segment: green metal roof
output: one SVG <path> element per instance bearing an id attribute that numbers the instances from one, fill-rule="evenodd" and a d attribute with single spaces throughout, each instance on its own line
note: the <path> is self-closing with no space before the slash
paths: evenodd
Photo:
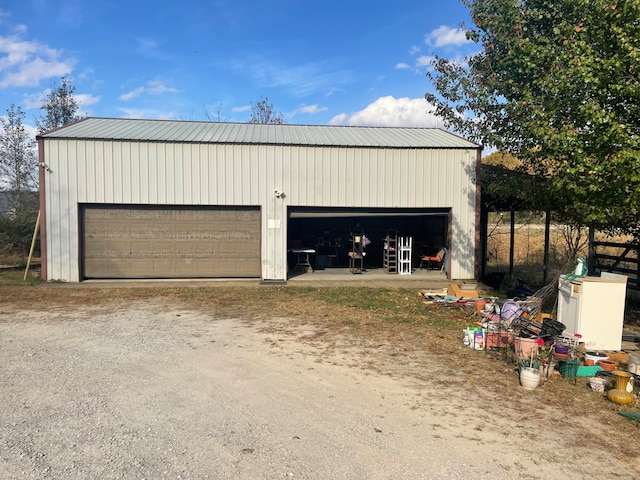
<path id="1" fill-rule="evenodd" d="M 87 118 L 40 135 L 36 138 L 157 142 L 188 143 L 258 144 L 277 145 L 398 148 L 421 148 L 472 149 L 480 146 L 451 133 L 437 128 L 371 127 L 284 124 L 278 125 L 161 120 L 151 120 L 112 118 Z"/>

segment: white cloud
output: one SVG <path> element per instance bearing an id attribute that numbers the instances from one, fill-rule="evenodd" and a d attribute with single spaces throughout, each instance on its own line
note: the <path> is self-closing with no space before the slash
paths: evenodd
<path id="1" fill-rule="evenodd" d="M 348 124 L 349 119 L 349 115 L 345 113 L 341 113 L 341 114 L 334 116 L 329 122 L 330 125 L 343 125 Z"/>
<path id="2" fill-rule="evenodd" d="M 14 87 L 37 86 L 42 80 L 54 77 L 60 77 L 71 72 L 76 63 L 76 59 L 62 59 L 63 54 L 61 50 L 57 50 L 36 41 L 26 41 L 14 36 L 10 37 L 0 36 L 0 87 Z"/>
<path id="3" fill-rule="evenodd" d="M 413 45 L 409 50 L 409 54 L 412 56 L 418 55 L 422 49 L 418 46 Z"/>
<path id="4" fill-rule="evenodd" d="M 122 112 L 121 118 L 140 119 L 149 119 L 170 120 L 175 119 L 180 117 L 175 112 L 171 112 L 161 111 L 150 109 L 118 109 Z"/>
<path id="5" fill-rule="evenodd" d="M 179 91 L 173 87 L 169 87 L 159 80 L 153 80 L 147 82 L 146 86 L 142 86 L 132 90 L 120 96 L 119 99 L 124 101 L 128 101 L 139 96 L 143 94 L 154 95 L 165 93 L 176 93 Z"/>
<path id="6" fill-rule="evenodd" d="M 328 89 L 325 95 L 328 98 L 333 96 L 339 93 L 344 92 L 344 89 L 342 88 L 332 87 Z"/>
<path id="7" fill-rule="evenodd" d="M 437 28 L 425 36 L 425 43 L 436 47 L 440 47 L 452 45 L 457 46 L 467 43 L 471 43 L 471 41 L 467 39 L 464 31 L 458 28 L 453 28 L 443 25 L 442 25 Z"/>
<path id="8" fill-rule="evenodd" d="M 248 111 L 251 109 L 251 105 L 246 105 L 244 106 L 234 107 L 232 108 L 232 112 L 236 113 L 240 113 Z"/>
<path id="9" fill-rule="evenodd" d="M 136 37 L 135 40 L 136 44 L 135 51 L 139 54 L 151 58 L 165 58 L 165 56 L 160 48 L 160 45 L 155 39 L 151 38 Z"/>
<path id="10" fill-rule="evenodd" d="M 311 114 L 311 115 L 320 113 L 321 112 L 326 111 L 329 109 L 325 107 L 320 107 L 316 104 L 313 105 L 301 105 L 298 109 L 297 108 L 295 113 Z"/>
<path id="11" fill-rule="evenodd" d="M 443 120 L 429 112 L 434 108 L 423 98 L 395 98 L 390 96 L 380 98 L 361 111 L 350 114 L 343 113 L 334 117 L 329 121 L 329 125 L 373 126 L 439 128 L 443 127 Z"/>
<path id="12" fill-rule="evenodd" d="M 100 97 L 94 96 L 90 94 L 76 94 L 74 96 L 78 103 L 81 108 L 84 107 L 98 103 L 100 101 Z"/>
<path id="13" fill-rule="evenodd" d="M 128 101 L 132 99 L 137 97 L 143 93 L 145 89 L 144 87 L 139 87 L 135 89 L 128 92 L 124 94 L 120 95 L 119 99 L 124 101 Z"/>
<path id="14" fill-rule="evenodd" d="M 401 62 L 397 64 L 396 64 L 395 68 L 398 69 L 408 69 L 410 67 L 407 63 Z"/>
<path id="15" fill-rule="evenodd" d="M 38 92 L 23 96 L 23 105 L 26 110 L 39 109 L 43 104 L 47 96 L 51 93 L 51 89 L 49 88 L 39 92 Z M 88 94 L 74 94 L 74 98 L 78 101 L 80 108 L 88 106 L 99 102 L 101 98 Z"/>
<path id="16" fill-rule="evenodd" d="M 45 98 L 51 90 L 47 89 L 43 91 L 30 94 L 24 96 L 22 104 L 26 110 L 37 109 L 41 107 Z"/>
<path id="17" fill-rule="evenodd" d="M 435 60 L 435 56 L 421 56 L 416 59 L 416 66 L 421 67 L 427 66 L 431 66 L 432 61 Z"/>

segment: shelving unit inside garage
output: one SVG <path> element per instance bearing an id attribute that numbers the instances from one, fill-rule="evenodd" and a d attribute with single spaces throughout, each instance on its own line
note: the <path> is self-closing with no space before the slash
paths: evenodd
<path id="1" fill-rule="evenodd" d="M 412 274 L 412 237 L 406 237 L 400 236 L 395 232 L 388 232 L 384 240 L 383 255 L 383 270 L 385 273 L 406 275 Z"/>

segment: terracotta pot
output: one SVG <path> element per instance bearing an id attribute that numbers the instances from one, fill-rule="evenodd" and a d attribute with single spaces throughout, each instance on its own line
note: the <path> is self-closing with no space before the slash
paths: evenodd
<path id="1" fill-rule="evenodd" d="M 569 359 L 570 355 L 569 353 L 563 353 L 565 354 L 554 352 L 552 353 L 553 357 L 559 360 L 565 360 Z"/>
<path id="2" fill-rule="evenodd" d="M 539 349 L 538 340 L 537 338 L 525 338 L 519 337 L 514 340 L 515 351 L 517 358 L 522 359 L 526 359 L 538 354 Z"/>
<path id="3" fill-rule="evenodd" d="M 615 361 L 611 360 L 600 360 L 595 364 L 600 366 L 606 371 L 613 371 L 616 369 L 617 365 Z"/>

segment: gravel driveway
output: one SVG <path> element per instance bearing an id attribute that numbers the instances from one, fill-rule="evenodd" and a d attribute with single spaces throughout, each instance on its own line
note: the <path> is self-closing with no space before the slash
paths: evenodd
<path id="1" fill-rule="evenodd" d="M 564 461 L 549 462 L 538 454 L 563 453 L 550 444 L 528 456 L 522 449 L 528 441 L 508 438 L 511 420 L 496 418 L 494 428 L 479 428 L 486 418 L 473 408 L 473 397 L 464 398 L 464 390 L 379 373 L 359 366 L 359 357 L 346 347 L 339 359 L 323 358 L 292 336 L 265 332 L 260 326 L 237 318 L 215 318 L 202 312 L 178 310 L 160 300 L 156 302 L 135 302 L 118 310 L 88 313 L 80 307 L 54 313 L 30 311 L 0 313 L 0 478 L 7 479 L 314 479 L 485 479 L 583 478 L 600 465 L 608 469 L 595 477 L 635 475 L 622 465 L 607 464 L 607 452 L 597 452 L 579 468 Z"/>

